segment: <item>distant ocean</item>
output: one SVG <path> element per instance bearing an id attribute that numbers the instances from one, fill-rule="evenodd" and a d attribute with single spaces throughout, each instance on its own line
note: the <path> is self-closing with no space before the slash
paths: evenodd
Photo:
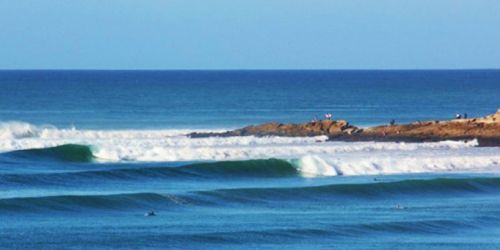
<path id="1" fill-rule="evenodd" d="M 0 71 L 0 248 L 11 249 L 133 248 L 232 249 L 236 248 L 347 249 L 401 248 L 408 249 L 500 249 L 500 147 L 477 147 L 477 141 L 449 141 L 422 143 L 367 142 L 328 142 L 325 137 L 298 138 L 268 137 L 189 138 L 184 135 L 196 131 L 221 131 L 264 122 L 306 122 L 332 112 L 334 119 L 344 119 L 357 126 L 386 124 L 393 119 L 398 123 L 453 118 L 457 113 L 475 117 L 494 113 L 500 106 L 500 70 L 434 71 Z M 144 216 L 152 210 L 157 216 Z"/>

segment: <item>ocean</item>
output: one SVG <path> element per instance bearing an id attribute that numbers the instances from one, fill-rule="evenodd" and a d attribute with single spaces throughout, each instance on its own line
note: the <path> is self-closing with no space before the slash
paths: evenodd
<path id="1" fill-rule="evenodd" d="M 99 249 L 103 248 L 162 249 L 168 248 L 197 249 L 500 249 L 500 147 L 478 147 L 477 141 L 448 141 L 419 143 L 327 141 L 327 137 L 264 137 L 190 138 L 185 135 L 191 132 L 222 131 L 265 122 L 302 123 L 332 113 L 334 119 L 343 119 L 362 127 L 385 124 L 393 119 L 398 123 L 454 118 L 457 113 L 475 117 L 493 114 L 500 106 L 500 70 L 366 71 L 245 71 L 0 71 L 0 249 Z"/>

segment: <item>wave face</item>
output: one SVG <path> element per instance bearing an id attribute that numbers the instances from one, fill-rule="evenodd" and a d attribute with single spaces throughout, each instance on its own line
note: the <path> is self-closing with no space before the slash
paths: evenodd
<path id="1" fill-rule="evenodd" d="M 285 177 L 296 176 L 300 173 L 292 164 L 285 160 L 273 159 L 269 159 L 267 160 L 258 160 L 236 161 L 232 161 L 196 164 L 174 168 L 177 170 L 184 173 L 190 173 L 200 175 L 235 177 L 239 176 L 244 177 Z"/>
<path id="2" fill-rule="evenodd" d="M 396 196 L 420 196 L 420 197 L 428 195 L 439 196 L 446 196 L 487 193 L 496 193 L 500 188 L 500 178 L 469 178 L 465 179 L 443 178 L 423 180 L 408 180 L 389 182 L 375 182 L 359 184 L 339 184 L 308 187 L 274 188 L 253 188 L 223 189 L 210 191 L 200 192 L 202 195 L 213 196 L 224 200 L 253 202 L 260 200 L 297 200 L 310 201 L 316 199 L 337 199 L 342 198 L 357 199 L 370 198 L 368 199 L 379 198 L 383 199 Z"/>
<path id="3" fill-rule="evenodd" d="M 188 161 L 240 161 L 275 158 L 285 160 L 294 166 L 305 177 L 348 175 L 366 175 L 435 172 L 497 170 L 500 162 L 500 152 L 498 148 L 476 148 L 478 141 L 449 141 L 426 143 L 362 142 L 327 142 L 325 137 L 292 138 L 278 137 L 266 137 L 260 138 L 251 136 L 222 138 L 190 138 L 184 135 L 193 130 L 97 130 L 59 129 L 52 126 L 39 126 L 18 122 L 0 124 L 0 152 L 11 152 L 12 156 L 37 159 L 42 158 L 51 158 L 66 161 L 87 162 L 91 161 L 102 162 L 165 162 Z"/>
<path id="4" fill-rule="evenodd" d="M 119 168 L 92 170 L 71 171 L 67 172 L 19 174 L 0 174 L 0 187 L 31 185 L 38 187 L 45 186 L 80 184 L 99 182 L 106 183 L 107 181 L 154 180 L 190 180 L 194 178 L 207 179 L 214 179 L 225 180 L 251 178 L 277 178 L 296 177 L 301 176 L 300 171 L 288 161 L 276 159 L 270 159 L 266 160 L 229 161 L 223 162 L 201 163 L 190 164 L 176 167 L 144 167 L 138 166 L 131 168 Z M 34 150 L 37 153 L 48 151 L 44 149 Z M 17 155 L 26 153 L 22 151 L 20 152 L 12 152 Z M 86 160 L 89 158 L 79 158 L 76 160 Z"/>
<path id="5" fill-rule="evenodd" d="M 184 135 L 191 132 L 210 132 L 214 129 L 152 129 L 168 126 L 188 128 L 192 126 L 240 126 L 274 119 L 301 122 L 327 111 L 367 125 L 386 122 L 395 117 L 401 123 L 427 119 L 431 116 L 446 118 L 458 112 L 468 112 L 471 117 L 489 114 L 497 108 L 500 89 L 500 71 L 418 72 L 332 72 L 328 71 L 198 72 L 63 71 L 13 71 L 0 74 L 0 249 L 85 249 L 102 248 L 143 249 L 235 249 L 239 248 L 302 249 L 500 249 L 500 189 L 498 169 L 500 148 L 479 148 L 476 141 L 421 143 L 327 142 L 325 137 L 305 138 L 285 138 L 275 137 L 189 138 Z M 63 127 L 73 122 L 94 129 Z M 29 120 L 39 125 L 22 122 L 1 122 L 11 119 Z M 153 209 L 157 216 L 144 216 Z M 50 121 L 59 126 L 41 125 Z"/>
<path id="6" fill-rule="evenodd" d="M 9 211 L 13 212 L 26 211 L 54 210 L 63 211 L 76 211 L 89 209 L 106 210 L 147 209 L 152 207 L 159 208 L 170 208 L 182 206 L 230 206 L 236 204 L 244 204 L 250 206 L 259 206 L 263 203 L 272 202 L 311 202 L 329 200 L 334 204 L 343 199 L 354 201 L 358 199 L 391 199 L 395 197 L 424 197 L 441 198 L 454 196 L 463 197 L 467 195 L 496 194 L 500 188 L 500 178 L 466 178 L 462 179 L 446 178 L 424 180 L 408 180 L 389 182 L 350 184 L 337 184 L 318 186 L 299 187 L 218 189 L 206 191 L 197 191 L 181 194 L 157 193 L 130 193 L 103 195 L 62 195 L 0 199 L 0 211 Z"/>
<path id="7" fill-rule="evenodd" d="M 28 159 L 28 160 L 47 159 L 60 161 L 71 162 L 92 162 L 95 158 L 90 147 L 90 146 L 75 144 L 65 144 L 58 146 L 45 148 L 31 149 L 18 150 L 6 153 L 5 155 L 10 157 Z"/>
<path id="8" fill-rule="evenodd" d="M 169 206 L 181 203 L 181 201 L 174 196 L 166 194 L 144 193 L 133 193 L 129 194 L 103 195 L 69 195 L 51 196 L 24 198 L 20 198 L 0 199 L 0 211 L 16 211 L 14 212 L 27 211 L 29 212 L 46 210 L 51 211 L 78 211 L 91 209 L 100 210 L 123 210 L 136 208 L 161 207 Z"/>

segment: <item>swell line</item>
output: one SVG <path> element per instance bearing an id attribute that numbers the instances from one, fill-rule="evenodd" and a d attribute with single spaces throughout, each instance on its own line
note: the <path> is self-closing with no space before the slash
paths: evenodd
<path id="1" fill-rule="evenodd" d="M 100 195 L 67 195 L 32 197 L 21 197 L 0 199 L 0 211 L 12 212 L 45 210 L 80 211 L 88 209 L 123 210 L 138 208 L 142 209 L 151 208 L 160 208 L 184 205 L 199 206 L 210 205 L 223 206 L 235 204 L 257 205 L 261 202 L 295 202 L 304 201 L 311 202 L 346 198 L 350 200 L 354 198 L 359 199 L 389 198 L 393 197 L 410 196 L 455 197 L 476 194 L 496 194 L 500 189 L 500 178 L 464 178 L 460 179 L 448 178 L 439 178 L 424 180 L 407 180 L 391 182 L 381 182 L 357 184 L 337 184 L 309 187 L 252 188 L 219 189 L 203 191 L 196 191 L 180 194 L 156 193 L 131 193 Z"/>

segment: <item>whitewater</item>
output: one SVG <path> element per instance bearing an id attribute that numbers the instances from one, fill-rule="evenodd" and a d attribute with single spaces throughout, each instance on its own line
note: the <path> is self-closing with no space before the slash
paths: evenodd
<path id="1" fill-rule="evenodd" d="M 471 117 L 482 117 L 498 109 L 500 70 L 430 71 L 252 71 L 36 71 L 0 71 L 0 249 L 145 249 L 354 249 L 500 249 L 500 148 L 481 146 L 476 140 L 415 143 L 330 141 L 325 137 L 231 137 L 189 138 L 191 132 L 220 132 L 268 122 L 303 123 L 332 112 L 334 120 L 342 119 L 363 127 L 386 124 L 394 118 L 399 125 L 418 121 L 447 120 L 465 112 Z M 157 216 L 143 216 L 153 210 Z"/>
<path id="2" fill-rule="evenodd" d="M 115 162 L 167 162 L 190 161 L 235 161 L 276 158 L 289 161 L 306 177 L 349 175 L 370 175 L 439 172 L 485 171 L 496 172 L 500 169 L 500 148 L 479 148 L 476 140 L 466 141 L 449 141 L 420 143 L 386 142 L 339 142 L 327 141 L 327 136 L 307 137 L 256 137 L 252 136 L 230 137 L 191 138 L 186 135 L 192 132 L 219 132 L 227 129 L 195 129 L 121 130 L 95 130 L 71 128 L 59 128 L 50 125 L 38 126 L 23 122 L 0 122 L 0 152 L 4 153 L 19 150 L 49 148 L 69 144 L 76 144 L 88 146 L 96 162 L 110 163 Z"/>

